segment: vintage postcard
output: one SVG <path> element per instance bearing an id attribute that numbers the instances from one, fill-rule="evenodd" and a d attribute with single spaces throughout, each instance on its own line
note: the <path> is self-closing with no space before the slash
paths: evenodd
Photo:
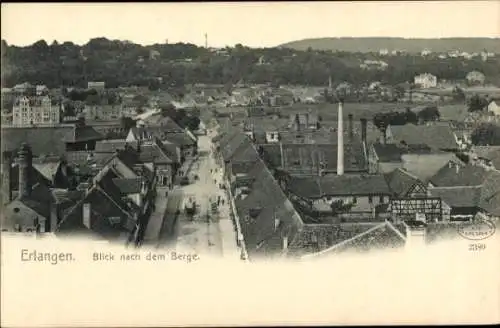
<path id="1" fill-rule="evenodd" d="M 500 322 L 500 1 L 334 2 L 83 3 L 1 4 L 1 327 L 62 327 L 340 325 L 491 324 Z"/>

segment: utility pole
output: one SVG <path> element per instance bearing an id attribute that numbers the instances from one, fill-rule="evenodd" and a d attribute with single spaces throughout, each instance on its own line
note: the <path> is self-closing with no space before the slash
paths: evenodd
<path id="1" fill-rule="evenodd" d="M 205 36 L 205 48 L 208 49 L 208 37 L 206 32 L 204 36 Z"/>

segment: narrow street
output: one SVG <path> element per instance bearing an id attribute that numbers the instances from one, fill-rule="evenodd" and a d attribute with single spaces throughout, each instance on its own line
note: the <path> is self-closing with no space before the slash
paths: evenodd
<path id="1" fill-rule="evenodd" d="M 230 216 L 229 204 L 224 191 L 218 187 L 222 180 L 222 170 L 216 166 L 210 150 L 211 142 L 209 136 L 200 136 L 198 142 L 200 158 L 193 166 L 189 176 L 191 184 L 181 187 L 185 200 L 191 197 L 196 200 L 196 214 L 191 217 L 185 214 L 183 205 L 176 226 L 175 233 L 177 238 L 176 249 L 180 252 L 195 252 L 199 254 L 207 254 L 211 256 L 221 256 L 238 259 L 240 254 L 237 246 L 235 234 Z M 214 212 L 212 208 L 212 203 L 220 203 Z M 193 178 L 198 175 L 198 179 Z M 217 167 L 217 173 L 214 172 Z"/>
<path id="2" fill-rule="evenodd" d="M 151 216 L 146 230 L 143 245 L 172 250 L 184 253 L 193 253 L 236 260 L 240 259 L 241 251 L 237 245 L 235 228 L 231 218 L 230 205 L 226 191 L 220 188 L 220 184 L 224 184 L 222 168 L 218 167 L 211 151 L 211 141 L 209 136 L 200 136 L 198 142 L 199 157 L 194 162 L 185 164 L 191 168 L 187 169 L 190 184 L 183 186 L 176 184 L 172 191 L 165 188 L 158 188 L 158 193 L 155 205 L 155 210 Z M 195 200 L 196 208 L 194 215 L 188 215 L 185 211 L 185 203 L 190 199 Z M 164 195 L 168 190 L 168 196 Z"/>

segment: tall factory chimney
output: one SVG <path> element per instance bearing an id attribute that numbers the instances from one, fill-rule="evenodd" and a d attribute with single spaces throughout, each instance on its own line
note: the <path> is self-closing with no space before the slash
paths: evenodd
<path id="1" fill-rule="evenodd" d="M 20 150 L 18 154 L 19 160 L 19 197 L 21 198 L 25 197 L 29 197 L 32 188 L 31 183 L 31 177 L 30 177 L 32 170 L 32 155 L 31 150 L 28 144 L 23 143 Z"/>
<path id="2" fill-rule="evenodd" d="M 348 114 L 348 121 L 349 137 L 351 142 L 352 142 L 353 136 L 353 114 Z"/>
<path id="3" fill-rule="evenodd" d="M 367 133 L 367 119 L 363 118 L 360 119 L 361 125 L 361 135 L 362 143 L 366 145 Z"/>
<path id="4" fill-rule="evenodd" d="M 363 151 L 365 158 L 367 160 L 368 152 L 367 146 L 368 148 L 367 141 L 367 122 L 366 118 L 362 118 L 360 119 L 361 125 L 361 135 Z"/>
<path id="5" fill-rule="evenodd" d="M 341 100 L 338 105 L 338 140 L 337 144 L 338 148 L 337 153 L 337 175 L 343 175 L 344 173 L 344 146 L 343 119 L 343 101 Z"/>

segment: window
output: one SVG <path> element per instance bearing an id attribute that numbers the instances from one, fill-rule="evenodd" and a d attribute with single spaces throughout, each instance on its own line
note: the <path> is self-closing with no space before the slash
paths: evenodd
<path id="1" fill-rule="evenodd" d="M 119 217 L 109 217 L 108 219 L 111 224 L 114 225 L 119 224 L 121 222 L 121 218 Z"/>
<path id="2" fill-rule="evenodd" d="M 353 204 L 357 204 L 357 197 L 353 197 Z"/>
<path id="3" fill-rule="evenodd" d="M 372 196 L 368 196 L 368 201 L 371 205 L 373 203 L 373 199 Z"/>
<path id="4" fill-rule="evenodd" d="M 384 202 L 384 196 L 380 196 L 379 198 L 379 202 L 382 203 Z"/>

